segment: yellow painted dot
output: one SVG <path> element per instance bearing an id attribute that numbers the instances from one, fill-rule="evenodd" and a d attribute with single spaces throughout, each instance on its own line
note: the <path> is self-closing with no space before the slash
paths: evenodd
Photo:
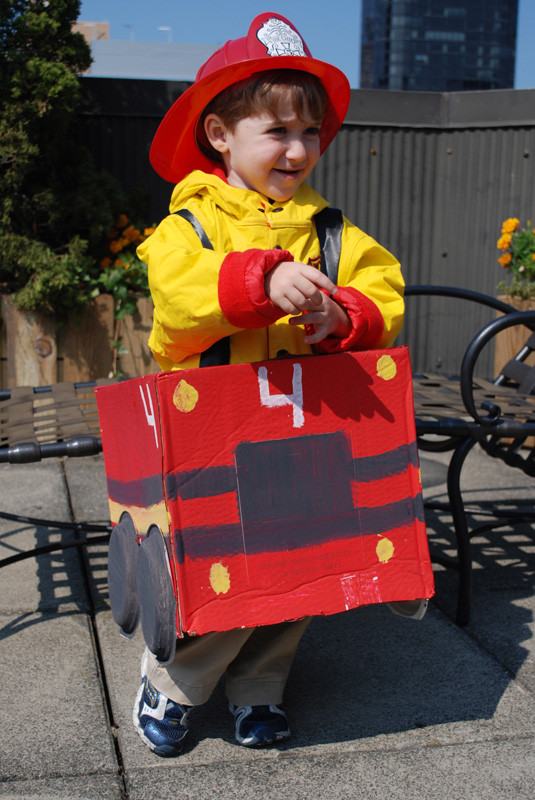
<path id="1" fill-rule="evenodd" d="M 394 548 L 393 544 L 389 539 L 385 538 L 381 538 L 377 545 L 376 551 L 378 558 L 381 563 L 387 563 L 391 559 L 394 554 Z"/>
<path id="2" fill-rule="evenodd" d="M 175 388 L 173 395 L 173 402 L 176 408 L 181 412 L 188 413 L 194 409 L 198 401 L 199 395 L 198 391 L 184 380 L 181 380 Z"/>
<path id="3" fill-rule="evenodd" d="M 387 355 L 383 355 L 378 359 L 377 364 L 377 373 L 379 377 L 385 380 L 390 380 L 394 378 L 397 372 L 396 364 L 394 360 L 391 356 Z"/>
<path id="4" fill-rule="evenodd" d="M 210 585 L 217 594 L 226 594 L 230 588 L 230 577 L 228 569 L 222 563 L 215 563 L 211 565 L 210 574 Z"/>

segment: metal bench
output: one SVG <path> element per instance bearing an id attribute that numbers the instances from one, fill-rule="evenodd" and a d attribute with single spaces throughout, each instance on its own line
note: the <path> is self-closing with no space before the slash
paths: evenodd
<path id="1" fill-rule="evenodd" d="M 451 287 L 409 286 L 406 290 L 408 315 L 412 296 L 442 296 L 475 303 L 503 312 L 504 316 L 492 320 L 475 337 L 466 350 L 458 376 L 429 374 L 413 375 L 415 413 L 419 449 L 426 451 L 451 451 L 447 476 L 448 504 L 429 503 L 427 507 L 451 512 L 457 552 L 454 559 L 432 554 L 434 562 L 455 569 L 459 575 L 456 621 L 460 625 L 466 625 L 469 619 L 472 585 L 472 553 L 470 540 L 482 527 L 469 528 L 466 509 L 461 490 L 461 474 L 466 457 L 477 443 L 492 457 L 497 458 L 529 475 L 535 475 L 535 455 L 532 448 L 524 449 L 527 437 L 535 435 L 535 369 L 523 363 L 535 346 L 535 333 L 530 336 L 526 344 L 494 381 L 473 377 L 477 362 L 482 351 L 499 332 L 510 326 L 522 324 L 535 330 L 535 312 L 518 312 L 511 306 L 487 295 Z M 0 393 L 0 463 L 27 463 L 51 457 L 80 457 L 97 454 L 101 451 L 100 431 L 93 388 L 105 380 L 78 384 L 63 383 L 48 387 L 21 387 Z M 110 531 L 110 526 L 36 519 L 0 512 L 2 517 L 45 527 L 73 529 L 80 534 L 74 543 L 49 545 L 0 560 L 0 567 L 44 552 L 106 541 Z M 488 529 L 535 516 L 510 512 L 504 518 L 499 511 L 491 523 L 487 519 L 482 526 Z"/>

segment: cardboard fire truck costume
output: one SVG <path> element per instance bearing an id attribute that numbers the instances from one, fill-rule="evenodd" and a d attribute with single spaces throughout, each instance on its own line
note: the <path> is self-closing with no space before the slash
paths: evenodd
<path id="1" fill-rule="evenodd" d="M 165 372 L 96 389 L 113 530 L 109 555 L 109 587 L 113 616 L 125 635 L 133 634 L 141 614 L 143 634 L 150 649 L 164 663 L 172 658 L 178 636 L 270 624 L 315 614 L 330 614 L 368 604 L 431 597 L 433 581 L 425 529 L 412 400 L 411 370 L 406 347 L 378 350 L 322 356 L 293 357 L 257 363 Z"/>

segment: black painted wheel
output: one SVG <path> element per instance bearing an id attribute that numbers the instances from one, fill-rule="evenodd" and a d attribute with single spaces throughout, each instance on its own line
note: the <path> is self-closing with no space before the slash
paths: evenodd
<path id="1" fill-rule="evenodd" d="M 168 556 L 163 536 L 157 525 L 151 525 L 146 538 L 140 546 L 137 562 L 137 587 L 141 613 L 141 622 L 144 638 L 147 646 L 161 664 L 165 664 L 171 661 L 175 653 L 177 633 L 176 626 L 176 600 L 172 582 Z"/>
<path id="2" fill-rule="evenodd" d="M 129 638 L 133 636 L 138 624 L 140 611 L 136 585 L 136 564 L 139 551 L 139 546 L 137 542 L 137 533 L 132 518 L 128 513 L 124 511 L 119 522 L 113 529 L 110 538 L 108 560 L 108 585 L 110 602 L 113 618 L 120 628 L 123 635 Z"/>

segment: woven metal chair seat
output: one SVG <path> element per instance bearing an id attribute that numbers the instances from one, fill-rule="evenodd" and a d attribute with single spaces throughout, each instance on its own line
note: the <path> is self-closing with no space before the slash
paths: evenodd
<path id="1" fill-rule="evenodd" d="M 45 387 L 19 387 L 0 393 L 0 460 L 20 462 L 37 460 L 46 455 L 88 455 L 100 451 L 100 429 L 94 390 L 94 386 L 114 382 L 111 379 L 77 384 L 64 382 Z"/>

